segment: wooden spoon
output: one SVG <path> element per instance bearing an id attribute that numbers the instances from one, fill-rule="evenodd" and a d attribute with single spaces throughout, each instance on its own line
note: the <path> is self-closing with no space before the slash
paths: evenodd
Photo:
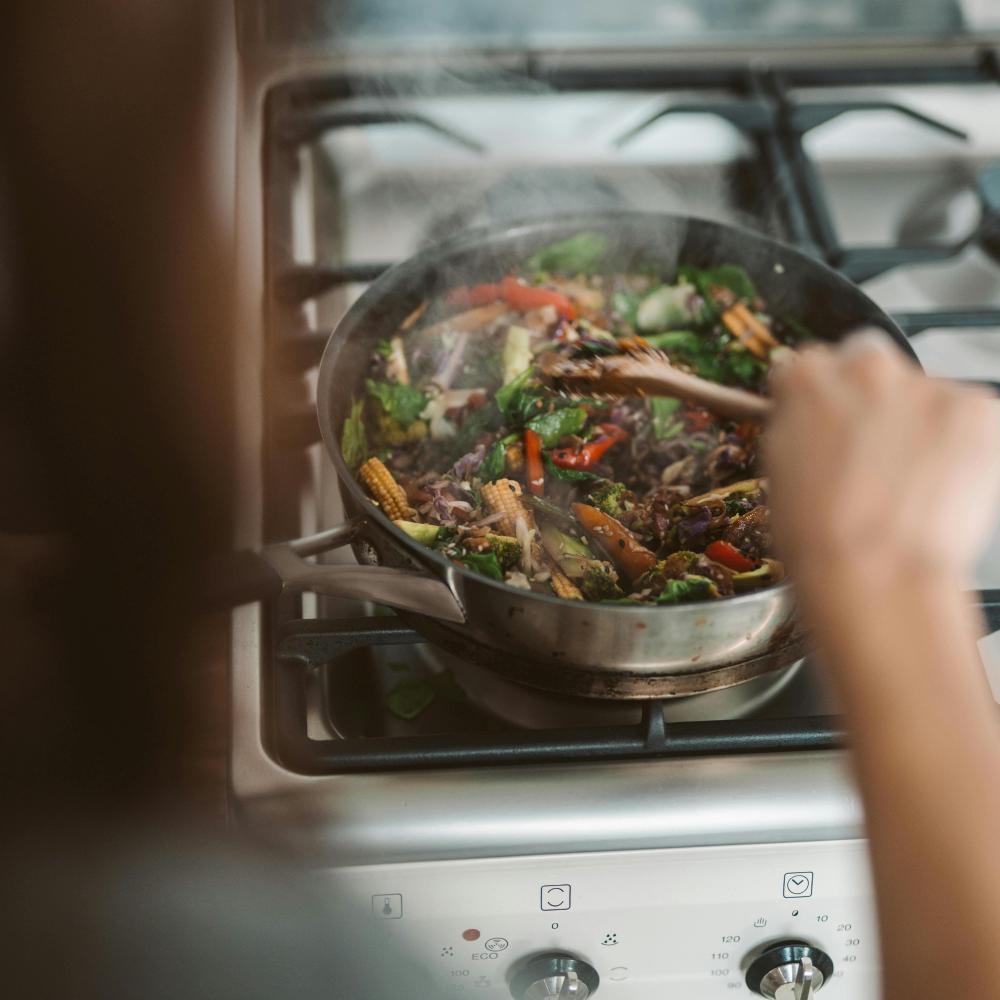
<path id="1" fill-rule="evenodd" d="M 543 374 L 569 391 L 578 394 L 604 394 L 626 396 L 646 395 L 674 397 L 702 405 L 723 416 L 735 419 L 763 420 L 772 413 L 772 400 L 744 390 L 716 383 L 676 368 L 662 352 L 647 349 L 624 354 L 576 359 L 568 359 L 553 353 L 542 357 L 539 362 Z"/>

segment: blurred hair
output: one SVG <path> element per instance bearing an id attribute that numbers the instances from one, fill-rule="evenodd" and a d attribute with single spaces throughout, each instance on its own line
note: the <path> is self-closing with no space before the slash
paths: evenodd
<path id="1" fill-rule="evenodd" d="M 7 0 L 0 15 L 0 488 L 0 596 L 4 673 L 0 751 L 10 781 L 24 797 L 139 802 L 174 785 L 199 691 L 188 590 L 196 559 L 230 542 L 231 251 L 207 191 L 205 97 L 219 7 L 196 0 L 149 2 L 103 0 L 84 6 L 32 0 Z"/>

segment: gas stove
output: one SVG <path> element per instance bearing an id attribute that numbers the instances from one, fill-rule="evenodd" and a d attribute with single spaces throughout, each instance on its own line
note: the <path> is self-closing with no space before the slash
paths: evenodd
<path id="1" fill-rule="evenodd" d="M 560 698 L 504 682 L 485 667 L 433 648 L 393 615 L 350 601 L 287 595 L 269 605 L 241 607 L 233 616 L 232 804 L 237 821 L 289 841 L 385 940 L 432 970 L 445 996 L 643 996 L 800 995 L 794 977 L 811 973 L 831 998 L 873 999 L 879 990 L 876 933 L 860 803 L 852 783 L 836 706 L 809 658 L 735 688 L 683 699 L 628 704 Z M 368 281 L 421 247 L 467 227 L 593 207 L 677 211 L 740 223 L 796 243 L 858 281 L 897 319 L 929 372 L 996 382 L 1000 377 L 1000 139 L 992 125 L 1000 109 L 1000 68 L 994 48 L 932 50 L 762 59 L 747 51 L 698 65 L 663 53 L 591 59 L 524 57 L 445 63 L 396 59 L 391 67 L 325 56 L 258 62 L 244 107 L 239 197 L 247 339 L 240 406 L 243 543 L 253 545 L 321 530 L 343 519 L 334 473 L 322 455 L 310 402 L 316 364 L 330 331 Z M 1000 537 L 984 559 L 977 580 L 992 629 L 1000 629 Z"/>

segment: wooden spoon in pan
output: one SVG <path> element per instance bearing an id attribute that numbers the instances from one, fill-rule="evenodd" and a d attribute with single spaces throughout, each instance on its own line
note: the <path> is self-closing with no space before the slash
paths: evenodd
<path id="1" fill-rule="evenodd" d="M 747 419 L 763 420 L 772 413 L 772 400 L 747 391 L 713 382 L 679 369 L 661 352 L 641 348 L 630 353 L 574 359 L 568 359 L 553 353 L 540 358 L 541 373 L 567 391 L 583 395 L 602 394 L 621 396 L 649 395 L 674 397 L 702 405 L 720 415 L 738 420 Z"/>

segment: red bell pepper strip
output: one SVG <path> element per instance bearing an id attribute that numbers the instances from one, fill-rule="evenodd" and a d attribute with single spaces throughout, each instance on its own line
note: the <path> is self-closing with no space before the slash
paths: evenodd
<path id="1" fill-rule="evenodd" d="M 710 411 L 703 407 L 688 406 L 683 413 L 683 416 L 688 430 L 693 431 L 703 430 L 709 427 L 716 419 Z"/>
<path id="2" fill-rule="evenodd" d="M 576 310 L 571 300 L 566 296 L 550 289 L 522 284 L 515 277 L 507 276 L 501 284 L 502 298 L 515 309 L 524 312 L 552 305 L 563 319 L 572 320 L 576 318 Z"/>
<path id="3" fill-rule="evenodd" d="M 544 469 L 541 450 L 541 439 L 537 432 L 527 427 L 524 433 L 524 441 L 525 461 L 528 480 L 528 489 L 533 495 L 541 496 L 544 492 Z"/>
<path id="4" fill-rule="evenodd" d="M 563 319 L 572 320 L 576 318 L 576 308 L 567 296 L 550 289 L 522 284 L 514 276 L 507 276 L 499 283 L 486 283 L 470 286 L 460 286 L 450 291 L 446 297 L 446 303 L 453 308 L 471 308 L 488 304 L 501 299 L 516 311 L 524 312 L 552 305 Z"/>
<path id="5" fill-rule="evenodd" d="M 615 444 L 628 439 L 629 433 L 616 425 L 608 423 L 599 425 L 604 435 L 584 444 L 578 449 L 567 448 L 555 449 L 550 453 L 551 461 L 560 468 L 587 470 L 596 465 L 608 450 Z"/>
<path id="6" fill-rule="evenodd" d="M 705 555 L 710 559 L 738 573 L 748 572 L 755 568 L 754 562 L 749 559 L 737 548 L 730 543 L 723 540 L 717 540 L 708 545 L 705 550 Z"/>
<path id="7" fill-rule="evenodd" d="M 446 304 L 457 309 L 463 309 L 472 308 L 488 304 L 502 299 L 503 295 L 500 284 L 485 283 L 472 286 L 460 286 L 453 289 L 446 295 Z"/>

